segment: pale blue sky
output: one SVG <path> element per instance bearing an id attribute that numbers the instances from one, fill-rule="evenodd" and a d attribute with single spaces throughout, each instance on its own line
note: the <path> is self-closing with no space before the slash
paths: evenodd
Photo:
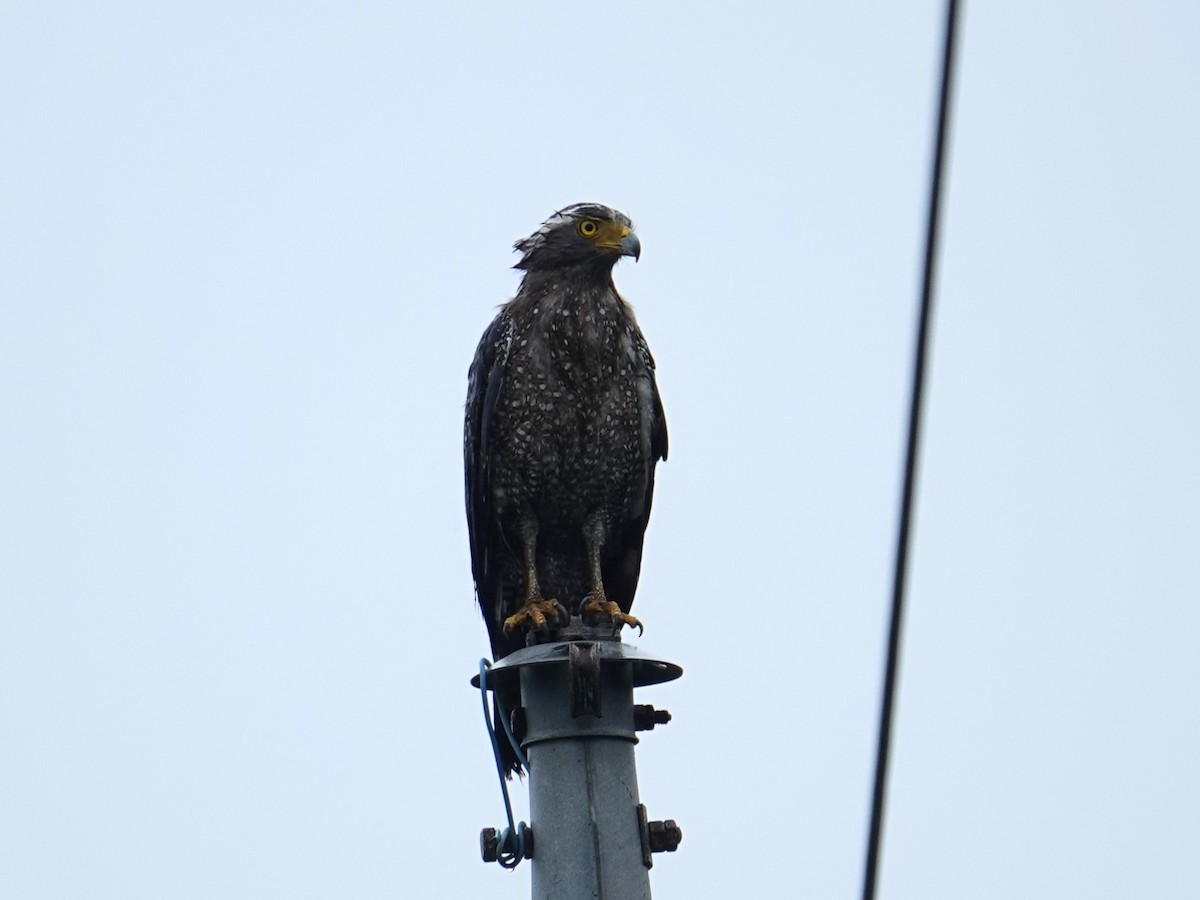
<path id="1" fill-rule="evenodd" d="M 653 816 L 679 820 L 686 840 L 651 872 L 656 897 L 854 897 L 865 837 L 942 4 L 433 4 L 9 3 L 0 12 L 0 894 L 7 898 L 526 897 L 529 877 L 478 862 L 477 831 L 503 815 L 470 677 L 487 642 L 472 599 L 462 502 L 461 415 L 467 365 L 481 331 L 518 282 L 509 246 L 559 206 L 594 199 L 633 215 L 645 253 L 615 273 L 655 352 L 670 429 L 635 611 L 648 627 L 638 646 L 684 665 L 684 680 L 642 693 L 676 717 L 639 744 L 640 791 Z M 882 893 L 889 898 L 1186 897 L 1200 889 L 1191 858 L 1200 839 L 1200 474 L 1200 116 L 1200 10 L 1192 3 L 967 3 Z"/>

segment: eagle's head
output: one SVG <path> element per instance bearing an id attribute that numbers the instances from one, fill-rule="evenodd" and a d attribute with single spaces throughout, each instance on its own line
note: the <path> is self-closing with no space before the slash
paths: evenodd
<path id="1" fill-rule="evenodd" d="M 631 256 L 636 260 L 640 255 L 640 243 L 628 215 L 596 203 L 578 203 L 560 210 L 547 219 L 534 233 L 513 245 L 523 255 L 514 268 L 530 271 L 573 267 L 594 268 L 608 271 L 621 256 Z"/>

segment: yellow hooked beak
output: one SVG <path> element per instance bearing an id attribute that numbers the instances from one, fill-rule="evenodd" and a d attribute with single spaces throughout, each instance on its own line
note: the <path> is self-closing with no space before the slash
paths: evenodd
<path id="1" fill-rule="evenodd" d="M 596 246 L 606 249 L 617 251 L 621 256 L 631 256 L 637 261 L 640 257 L 641 246 L 637 235 L 627 226 L 612 222 L 607 222 L 602 224 L 595 238 Z"/>

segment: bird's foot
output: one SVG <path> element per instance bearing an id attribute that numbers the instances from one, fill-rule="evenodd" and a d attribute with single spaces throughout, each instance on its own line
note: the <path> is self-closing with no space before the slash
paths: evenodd
<path id="1" fill-rule="evenodd" d="M 605 599 L 595 599 L 590 595 L 584 599 L 580 609 L 581 617 L 586 624 L 598 624 L 606 621 L 612 623 L 614 634 L 624 626 L 636 627 L 640 636 L 643 632 L 643 625 L 638 619 L 627 613 L 623 612 L 616 602 Z"/>
<path id="2" fill-rule="evenodd" d="M 504 621 L 503 628 L 505 635 L 509 636 L 521 630 L 546 635 L 553 629 L 565 627 L 570 621 L 570 617 L 564 606 L 555 599 L 531 599 Z"/>

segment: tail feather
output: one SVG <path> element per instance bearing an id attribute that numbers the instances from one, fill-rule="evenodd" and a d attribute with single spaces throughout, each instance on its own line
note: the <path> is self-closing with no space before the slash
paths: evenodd
<path id="1" fill-rule="evenodd" d="M 520 693 L 519 688 L 496 691 L 493 707 L 494 726 L 499 747 L 501 766 L 507 779 L 515 775 L 520 776 L 524 774 L 523 768 L 505 730 L 504 723 L 508 724 L 518 742 L 522 739 L 520 721 L 514 721 L 514 712 L 520 708 Z"/>

